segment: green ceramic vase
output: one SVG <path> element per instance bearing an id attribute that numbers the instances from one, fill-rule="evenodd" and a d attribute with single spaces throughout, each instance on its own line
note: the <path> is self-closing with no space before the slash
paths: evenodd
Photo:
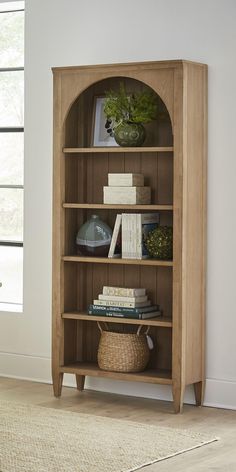
<path id="1" fill-rule="evenodd" d="M 84 223 L 78 232 L 76 239 L 76 243 L 80 254 L 87 256 L 102 257 L 107 257 L 111 241 L 112 233 L 111 228 L 96 215 L 92 215 L 88 221 Z"/>
<path id="2" fill-rule="evenodd" d="M 127 147 L 137 147 L 142 145 L 145 139 L 146 135 L 144 126 L 142 124 L 136 123 L 123 122 L 121 123 L 115 127 L 114 132 L 114 136 L 115 140 L 120 146 Z"/>

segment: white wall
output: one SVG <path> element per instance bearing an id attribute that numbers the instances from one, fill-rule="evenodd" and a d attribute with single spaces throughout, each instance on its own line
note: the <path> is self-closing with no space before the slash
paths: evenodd
<path id="1" fill-rule="evenodd" d="M 236 170 L 235 141 L 236 67 L 235 58 L 236 36 L 236 0 L 125 0 L 116 3 L 103 0 L 26 0 L 26 52 L 25 187 L 25 252 L 24 275 L 24 314 L 0 314 L 0 374 L 50 381 L 51 291 L 52 141 L 52 81 L 51 66 L 58 66 L 172 59 L 188 59 L 209 64 L 209 149 L 208 200 L 208 266 L 207 289 L 207 384 L 205 404 L 236 408 L 236 363 L 235 344 L 236 322 L 236 272 L 235 238 L 236 226 Z M 97 389 L 103 388 L 152 397 L 171 398 L 169 388 L 118 382 L 107 382 L 91 379 L 87 385 Z M 188 391 L 187 399 L 191 401 L 193 395 Z"/>

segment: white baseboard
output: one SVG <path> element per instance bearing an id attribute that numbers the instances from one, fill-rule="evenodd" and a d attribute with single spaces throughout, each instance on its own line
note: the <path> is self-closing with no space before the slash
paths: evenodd
<path id="1" fill-rule="evenodd" d="M 47 358 L 30 356 L 18 354 L 6 353 L 1 352 L 0 355 L 0 376 L 27 380 L 46 383 L 51 383 L 51 360 Z M 114 381 L 107 379 L 88 377 L 86 380 L 85 388 L 99 391 L 103 391 L 131 396 L 172 401 L 172 394 L 170 386 L 148 384 L 134 382 Z M 232 380 L 225 380 L 208 378 L 206 381 L 206 388 L 204 405 L 212 407 L 236 410 L 236 381 Z M 190 385 L 186 390 L 184 402 L 194 404 L 193 388 Z M 66 386 L 75 387 L 75 376 L 66 374 L 63 383 Z"/>
<path id="2" fill-rule="evenodd" d="M 35 381 L 40 382 L 47 383 L 51 382 L 51 362 L 49 358 L 39 357 L 14 353 L 8 353 L 0 352 L 0 376 L 16 378 Z"/>
<path id="3" fill-rule="evenodd" d="M 212 407 L 229 409 L 236 410 L 236 380 L 217 379 L 213 379 L 209 378 L 206 382 L 206 388 L 204 405 Z"/>

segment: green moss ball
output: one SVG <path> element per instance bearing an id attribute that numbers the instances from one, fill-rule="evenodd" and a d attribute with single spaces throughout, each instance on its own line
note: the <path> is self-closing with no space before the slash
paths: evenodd
<path id="1" fill-rule="evenodd" d="M 146 241 L 146 245 L 149 255 L 154 258 L 164 260 L 169 260 L 173 258 L 173 228 L 166 226 L 159 226 L 148 234 Z"/>

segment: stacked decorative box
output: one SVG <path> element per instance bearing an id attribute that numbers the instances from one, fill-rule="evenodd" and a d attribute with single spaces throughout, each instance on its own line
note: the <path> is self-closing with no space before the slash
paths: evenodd
<path id="1" fill-rule="evenodd" d="M 142 174 L 130 173 L 109 173 L 108 176 L 108 186 L 104 186 L 104 204 L 150 204 L 151 200 L 151 188 L 147 186 L 144 186 L 144 177 Z"/>

